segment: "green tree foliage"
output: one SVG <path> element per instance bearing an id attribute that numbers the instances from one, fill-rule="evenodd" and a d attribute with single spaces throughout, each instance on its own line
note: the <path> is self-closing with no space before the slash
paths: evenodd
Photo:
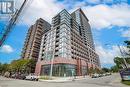
<path id="1" fill-rule="evenodd" d="M 117 57 L 116 58 L 115 56 L 114 61 L 119 69 L 122 69 L 123 67 L 124 65 L 125 67 L 124 62 L 123 58 Z"/>
<path id="2" fill-rule="evenodd" d="M 6 73 L 4 72 L 8 71 L 12 73 L 18 73 L 16 72 L 23 73 L 28 73 L 28 74 L 30 73 L 34 73 L 35 70 L 33 69 L 35 69 L 36 61 L 32 59 L 17 59 L 19 60 L 14 60 L 9 64 L 1 64 L 0 62 L 0 73 Z"/>
<path id="3" fill-rule="evenodd" d="M 91 68 L 88 69 L 88 71 L 90 75 L 93 74 L 94 74 L 94 70 L 92 66 Z"/>
<path id="4" fill-rule="evenodd" d="M 123 69 L 125 67 L 125 63 L 123 59 L 123 58 L 117 57 L 116 58 L 115 56 L 114 61 L 116 65 L 119 69 Z M 128 58 L 124 58 L 126 60 L 127 64 L 130 64 L 130 58 L 126 57 Z"/>
<path id="5" fill-rule="evenodd" d="M 2 71 L 2 64 L 0 62 L 0 74 Z"/>
<path id="6" fill-rule="evenodd" d="M 91 67 L 91 68 L 88 69 L 88 74 L 90 75 L 96 73 L 100 74 L 101 72 L 102 74 L 102 70 L 99 70 L 101 69 Z"/>
<path id="7" fill-rule="evenodd" d="M 106 68 L 102 68 L 102 71 L 105 72 L 110 72 L 110 69 Z"/>
<path id="8" fill-rule="evenodd" d="M 7 71 L 8 71 L 9 65 L 10 64 L 1 64 L 0 62 L 0 73 L 3 74 Z"/>
<path id="9" fill-rule="evenodd" d="M 124 41 L 126 45 L 126 47 L 127 47 L 129 51 L 126 53 L 125 52 L 126 57 L 123 59 L 124 58 L 119 57 L 115 57 L 114 60 L 114 61 L 116 65 L 117 66 L 113 66 L 111 69 L 114 71 L 120 71 L 118 70 L 121 69 L 126 66 L 125 65 L 124 59 L 125 59 L 128 65 L 129 63 L 130 65 L 130 41 Z M 116 70 L 114 70 L 114 69 L 115 69 Z"/>
<path id="10" fill-rule="evenodd" d="M 128 49 L 129 47 L 130 49 L 130 41 L 123 41 L 126 43 Z"/>
<path id="11" fill-rule="evenodd" d="M 130 57 L 130 41 L 124 41 L 126 44 L 129 51 L 128 51 L 127 55 L 129 55 Z"/>
<path id="12" fill-rule="evenodd" d="M 30 69 L 30 73 L 34 73 L 35 72 L 36 60 L 32 59 L 30 59 L 28 65 L 27 63 L 27 67 Z"/>
<path id="13" fill-rule="evenodd" d="M 116 65 L 111 67 L 111 72 L 113 72 L 114 73 L 119 71 L 119 69 Z"/>
<path id="14" fill-rule="evenodd" d="M 23 72 L 27 70 L 27 66 L 29 62 L 29 60 L 25 60 L 21 59 L 19 60 L 15 60 L 11 62 L 10 66 L 13 72 Z"/>

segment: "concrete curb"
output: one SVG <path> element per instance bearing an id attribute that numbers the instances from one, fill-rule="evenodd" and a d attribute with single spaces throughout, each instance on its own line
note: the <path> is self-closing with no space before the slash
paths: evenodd
<path id="1" fill-rule="evenodd" d="M 62 77 L 64 78 L 58 78 L 51 80 L 47 80 L 39 79 L 40 82 L 66 82 L 75 81 L 88 79 L 91 77 L 79 77 L 81 78 L 77 77 L 75 80 L 72 76 L 72 78 L 66 78 Z"/>
<path id="2" fill-rule="evenodd" d="M 39 79 L 40 82 L 69 82 L 74 80 L 45 80 Z"/>

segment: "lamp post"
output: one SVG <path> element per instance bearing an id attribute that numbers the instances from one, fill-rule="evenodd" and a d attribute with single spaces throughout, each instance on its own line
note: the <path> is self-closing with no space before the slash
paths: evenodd
<path id="1" fill-rule="evenodd" d="M 52 52 L 51 64 L 50 71 L 50 78 L 52 78 L 53 67 L 54 57 L 54 49 Z"/>

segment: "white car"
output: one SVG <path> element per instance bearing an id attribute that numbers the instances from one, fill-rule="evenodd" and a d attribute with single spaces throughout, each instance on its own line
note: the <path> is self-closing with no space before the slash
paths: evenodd
<path id="1" fill-rule="evenodd" d="M 99 74 L 96 74 L 96 73 L 92 75 L 92 78 L 98 78 L 99 76 Z"/>
<path id="2" fill-rule="evenodd" d="M 38 81 L 39 77 L 33 74 L 29 74 L 28 77 L 27 75 L 25 79 L 28 80 L 34 81 Z"/>

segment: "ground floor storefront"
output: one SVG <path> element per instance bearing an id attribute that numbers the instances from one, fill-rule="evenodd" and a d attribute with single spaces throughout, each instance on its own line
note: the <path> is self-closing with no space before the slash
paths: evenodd
<path id="1" fill-rule="evenodd" d="M 83 76 L 88 75 L 89 71 L 88 73 L 88 68 L 89 68 L 91 67 L 89 63 L 83 60 L 68 59 L 62 58 L 55 58 L 53 61 L 53 63 L 50 62 L 52 61 L 41 61 L 37 62 L 36 68 L 35 70 L 35 74 L 38 75 L 42 75 L 49 76 L 51 72 L 51 68 L 52 64 L 53 64 L 52 71 L 52 76 L 61 77 L 76 76 Z"/>
<path id="2" fill-rule="evenodd" d="M 69 64 L 55 64 L 53 65 L 52 74 L 54 76 L 58 76 L 62 77 L 71 76 L 77 76 L 78 75 L 77 70 L 78 72 L 77 67 L 77 65 Z M 51 65 L 49 64 L 47 65 L 42 65 L 41 68 L 41 75 L 50 75 L 50 71 Z M 87 66 L 82 66 L 81 73 L 82 71 L 82 75 L 87 75 Z"/>
<path id="3" fill-rule="evenodd" d="M 68 76 L 72 76 L 76 75 L 76 65 L 66 64 L 55 64 L 53 65 L 52 74 L 54 76 L 60 76 L 64 77 Z M 42 65 L 41 70 L 41 75 L 50 75 L 50 71 L 51 65 L 49 64 L 47 65 Z"/>

